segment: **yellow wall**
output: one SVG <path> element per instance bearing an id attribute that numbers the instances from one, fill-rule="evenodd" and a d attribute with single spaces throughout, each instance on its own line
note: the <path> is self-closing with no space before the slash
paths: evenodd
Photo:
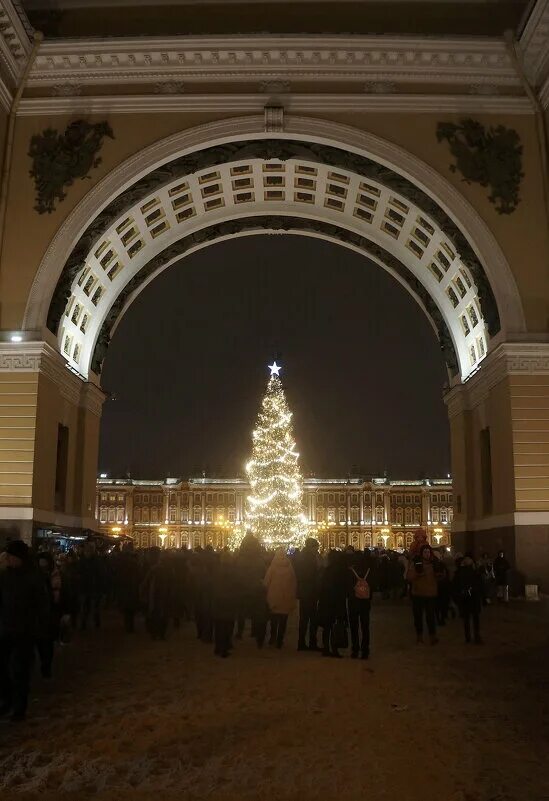
<path id="1" fill-rule="evenodd" d="M 524 375 L 510 376 L 514 467 L 516 477 L 517 511 L 549 510 L 549 376 L 545 375 Z"/>
<path id="2" fill-rule="evenodd" d="M 0 506 L 28 506 L 31 502 L 33 478 L 33 467 L 38 386 L 38 378 L 36 373 L 29 372 L 9 373 L 0 372 Z"/>

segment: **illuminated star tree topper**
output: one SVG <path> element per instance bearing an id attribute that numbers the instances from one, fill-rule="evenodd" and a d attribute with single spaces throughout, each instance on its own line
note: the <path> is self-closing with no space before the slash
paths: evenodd
<path id="1" fill-rule="evenodd" d="M 303 512 L 302 489 L 302 478 L 298 464 L 299 456 L 293 434 L 292 423 L 292 414 L 289 409 L 280 377 L 281 366 L 275 362 L 269 366 L 270 377 L 252 437 L 252 455 L 246 466 L 251 491 L 246 504 L 246 527 L 268 547 L 300 545 L 305 537 L 306 521 Z"/>

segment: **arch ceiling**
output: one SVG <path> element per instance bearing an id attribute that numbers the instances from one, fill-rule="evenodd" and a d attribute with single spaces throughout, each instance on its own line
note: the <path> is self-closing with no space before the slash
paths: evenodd
<path id="1" fill-rule="evenodd" d="M 178 157 L 145 175 L 111 201 L 84 232 L 70 254 L 58 282 L 49 309 L 47 327 L 57 335 L 60 350 L 71 367 L 87 378 L 91 370 L 99 372 L 114 325 L 130 302 L 153 276 L 185 254 L 218 239 L 255 231 L 291 231 L 328 238 L 358 250 L 388 269 L 414 294 L 432 320 L 450 371 L 463 380 L 479 367 L 500 327 L 498 308 L 483 267 L 465 236 L 443 208 L 414 183 L 385 165 L 364 156 L 327 145 L 275 139 L 227 143 Z"/>

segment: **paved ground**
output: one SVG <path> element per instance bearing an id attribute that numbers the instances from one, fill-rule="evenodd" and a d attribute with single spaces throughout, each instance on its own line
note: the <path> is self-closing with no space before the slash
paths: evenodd
<path id="1" fill-rule="evenodd" d="M 190 623 L 164 643 L 151 643 L 142 632 L 128 638 L 121 633 L 118 619 L 109 620 L 106 630 L 77 638 L 57 659 L 57 677 L 49 684 L 35 681 L 29 721 L 17 727 L 4 721 L 0 725 L 0 799 L 126 801 L 265 800 L 430 801 L 549 801 L 549 717 L 548 640 L 549 606 L 522 603 L 487 610 L 483 619 L 485 646 L 463 645 L 460 624 L 454 623 L 442 630 L 440 646 L 415 646 L 408 606 L 376 603 L 373 615 L 373 653 L 369 662 L 325 659 L 314 653 L 297 654 L 294 647 L 260 652 L 246 639 L 228 661 L 214 658 L 209 647 L 195 641 Z"/>

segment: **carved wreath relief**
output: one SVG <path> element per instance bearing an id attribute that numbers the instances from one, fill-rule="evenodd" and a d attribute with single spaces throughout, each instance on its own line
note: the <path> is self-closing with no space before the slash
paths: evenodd
<path id="1" fill-rule="evenodd" d="M 54 212 L 56 201 L 61 202 L 66 196 L 65 188 L 73 184 L 75 180 L 89 178 L 90 171 L 101 163 L 101 158 L 96 156 L 102 145 L 104 137 L 114 138 L 111 127 L 107 122 L 89 123 L 83 120 L 78 120 L 69 124 L 63 134 L 52 128 L 48 128 L 41 134 L 32 136 L 28 154 L 34 162 L 29 174 L 35 180 L 36 196 L 35 210 L 40 214 Z"/>
<path id="2" fill-rule="evenodd" d="M 491 191 L 489 198 L 499 214 L 511 214 L 516 208 L 520 200 L 519 196 L 520 182 L 524 175 L 522 171 L 522 146 L 517 132 L 502 125 L 486 127 L 472 119 L 464 119 L 459 125 L 447 122 L 439 122 L 437 129 L 437 138 L 439 142 L 446 138 L 456 162 L 449 167 L 453 173 L 459 171 L 467 183 L 478 183 L 484 187 L 489 187 Z"/>

